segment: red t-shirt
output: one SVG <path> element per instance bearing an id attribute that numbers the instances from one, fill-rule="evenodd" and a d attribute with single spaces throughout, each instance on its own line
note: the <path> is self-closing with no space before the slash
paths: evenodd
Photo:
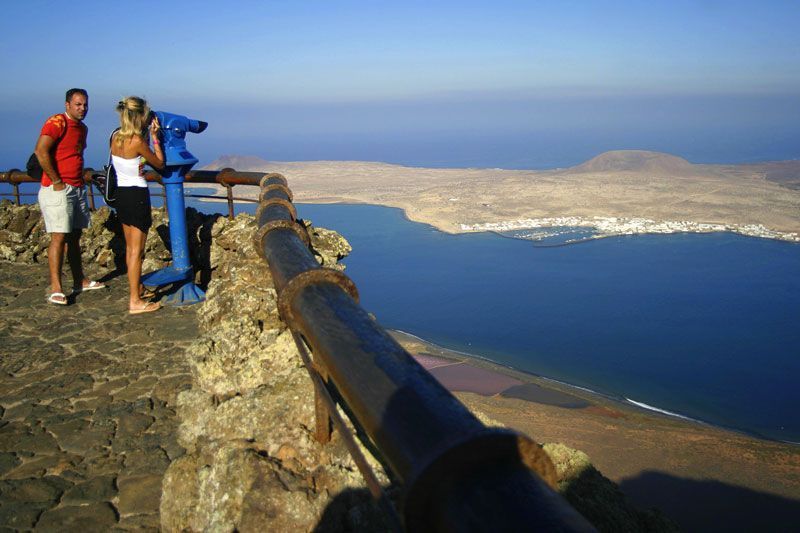
<path id="1" fill-rule="evenodd" d="M 84 123 L 67 117 L 65 113 L 50 116 L 41 129 L 41 135 L 46 135 L 56 140 L 54 155 L 56 169 L 64 182 L 70 185 L 79 187 L 83 185 L 83 154 L 86 144 L 88 129 Z M 50 186 L 52 182 L 49 176 L 44 172 L 42 178 L 42 186 Z"/>

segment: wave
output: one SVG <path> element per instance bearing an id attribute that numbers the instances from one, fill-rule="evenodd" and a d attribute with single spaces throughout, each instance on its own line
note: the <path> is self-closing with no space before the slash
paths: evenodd
<path id="1" fill-rule="evenodd" d="M 626 397 L 624 399 L 628 402 L 643 409 L 656 412 L 670 416 L 675 417 L 682 419 L 700 423 L 706 423 L 702 421 L 673 412 L 663 409 L 649 405 L 645 403 L 636 401 Z"/>

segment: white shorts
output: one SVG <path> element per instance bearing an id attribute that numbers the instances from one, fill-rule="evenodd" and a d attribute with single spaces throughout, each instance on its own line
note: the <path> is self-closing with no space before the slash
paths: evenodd
<path id="1" fill-rule="evenodd" d="M 65 183 L 65 189 L 60 191 L 54 191 L 53 186 L 41 187 L 38 194 L 38 199 L 41 211 L 44 218 L 47 233 L 68 233 L 89 227 L 90 215 L 85 187 L 74 187 Z"/>

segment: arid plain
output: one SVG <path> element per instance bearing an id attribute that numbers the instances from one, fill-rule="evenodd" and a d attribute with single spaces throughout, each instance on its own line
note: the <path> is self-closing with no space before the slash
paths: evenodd
<path id="1" fill-rule="evenodd" d="M 553 170 L 443 169 L 407 167 L 382 163 L 341 161 L 271 162 L 248 156 L 224 156 L 205 168 L 212 169 L 230 167 L 242 171 L 277 171 L 287 177 L 297 202 L 332 203 L 366 203 L 402 208 L 410 220 L 430 224 L 448 233 L 547 225 L 547 220 L 570 218 L 587 226 L 602 218 L 602 231 L 607 234 L 658 231 L 658 224 L 668 222 L 678 231 L 685 227 L 690 231 L 717 228 L 795 241 L 800 239 L 800 161 L 734 165 L 693 164 L 681 158 L 664 153 L 628 150 L 607 152 L 577 166 Z"/>

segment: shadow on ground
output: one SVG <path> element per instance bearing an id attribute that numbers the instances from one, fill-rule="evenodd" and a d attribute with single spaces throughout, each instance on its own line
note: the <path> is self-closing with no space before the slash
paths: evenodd
<path id="1" fill-rule="evenodd" d="M 384 514 L 367 489 L 346 489 L 334 497 L 326 507 L 318 523 L 313 530 L 316 533 L 360 531 L 386 531 L 390 530 L 384 518 Z"/>
<path id="2" fill-rule="evenodd" d="M 217 214 L 205 215 L 192 208 L 187 208 L 187 242 L 191 264 L 196 275 L 195 281 L 201 289 L 206 290 L 210 282 L 212 273 L 210 256 L 211 238 L 211 233 L 213 225 L 222 215 Z M 125 262 L 126 248 L 123 232 L 115 213 L 112 213 L 104 223 L 104 227 L 113 234 L 107 245 L 113 254 L 113 262 L 114 268 L 101 277 L 98 281 L 105 282 L 112 280 L 117 277 L 126 275 L 127 267 Z M 155 222 L 148 233 L 148 241 L 155 239 L 159 240 L 164 249 L 171 251 L 170 230 L 168 224 Z M 164 293 L 169 293 L 171 289 L 165 289 Z"/>
<path id="3" fill-rule="evenodd" d="M 631 500 L 641 507 L 657 507 L 679 524 L 683 529 L 693 531 L 797 531 L 800 526 L 800 500 L 790 499 L 712 480 L 696 480 L 675 477 L 661 472 L 648 471 L 634 478 L 624 479 L 619 486 Z"/>

